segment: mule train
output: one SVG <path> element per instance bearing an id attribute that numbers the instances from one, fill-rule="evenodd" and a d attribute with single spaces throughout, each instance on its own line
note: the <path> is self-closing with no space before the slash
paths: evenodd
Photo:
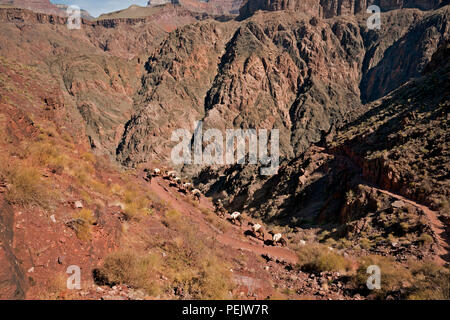
<path id="1" fill-rule="evenodd" d="M 192 192 L 192 197 L 193 195 L 194 200 L 200 202 L 201 196 L 202 194 L 200 190 L 196 189 L 195 188 Z"/>
<path id="2" fill-rule="evenodd" d="M 275 246 L 279 244 L 284 247 L 287 246 L 287 241 L 283 238 L 281 233 L 275 233 L 271 231 L 269 231 L 269 233 L 272 237 L 272 241 Z"/>
<path id="3" fill-rule="evenodd" d="M 253 234 L 253 236 L 264 241 L 265 239 L 265 231 L 261 224 L 258 223 L 248 222 L 248 224 L 251 228 L 251 230 Z"/>
<path id="4" fill-rule="evenodd" d="M 230 216 L 229 220 L 234 224 L 237 225 L 238 222 L 241 227 L 243 223 L 243 218 L 240 212 L 233 212 Z"/>

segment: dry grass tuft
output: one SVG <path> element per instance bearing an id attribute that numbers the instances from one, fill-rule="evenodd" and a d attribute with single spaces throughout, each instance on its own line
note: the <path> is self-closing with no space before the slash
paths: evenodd
<path id="1" fill-rule="evenodd" d="M 159 256 L 155 254 L 138 255 L 135 251 L 128 250 L 113 253 L 106 257 L 105 261 L 102 267 L 96 271 L 96 281 L 100 284 L 116 285 L 117 284 L 127 284 L 134 288 L 146 290 L 149 294 L 156 295 L 161 291 L 161 288 L 155 280 L 156 271 L 161 268 L 161 261 Z"/>
<path id="2" fill-rule="evenodd" d="M 88 209 L 85 208 L 81 210 L 74 213 L 73 218 L 75 219 L 76 225 L 75 229 L 77 236 L 80 240 L 87 241 L 91 239 L 92 235 L 92 227 L 93 225 L 96 221 L 95 217 L 92 211 Z"/>
<path id="3" fill-rule="evenodd" d="M 8 173 L 7 179 L 11 185 L 11 186 L 6 195 L 6 199 L 11 203 L 24 206 L 27 205 L 38 205 L 46 208 L 49 206 L 52 195 L 46 182 L 42 178 L 42 174 L 36 169 L 32 167 L 17 167 Z"/>
<path id="4" fill-rule="evenodd" d="M 300 247 L 296 250 L 299 259 L 298 266 L 299 268 L 305 271 L 314 272 L 335 271 L 346 272 L 350 271 L 351 267 L 351 263 L 347 259 L 335 252 L 330 250 L 328 247 L 320 244 L 315 244 L 313 245 L 307 245 Z"/>

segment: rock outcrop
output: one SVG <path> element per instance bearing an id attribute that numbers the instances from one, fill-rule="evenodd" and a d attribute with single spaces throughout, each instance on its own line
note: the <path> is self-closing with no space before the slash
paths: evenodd
<path id="1" fill-rule="evenodd" d="M 151 7 L 169 4 L 179 5 L 189 10 L 196 12 L 204 12 L 213 15 L 219 15 L 238 14 L 240 8 L 243 0 L 209 0 L 205 1 L 195 0 L 148 0 L 148 6 Z"/>
<path id="2" fill-rule="evenodd" d="M 382 11 L 387 11 L 404 8 L 418 8 L 424 10 L 429 10 L 438 8 L 443 1 L 441 0 L 354 0 L 346 0 L 342 1 L 334 0 L 273 0 L 246 0 L 240 11 L 241 18 L 249 17 L 258 10 L 273 11 L 287 10 L 305 13 L 309 15 L 313 15 L 325 18 L 329 18 L 342 15 L 351 15 L 366 11 L 366 8 L 371 5 L 378 5 Z"/>
<path id="3" fill-rule="evenodd" d="M 151 7 L 153 6 L 157 6 L 167 4 L 178 4 L 178 0 L 149 0 L 147 6 Z"/>
<path id="4" fill-rule="evenodd" d="M 382 212 L 391 206 L 384 204 L 386 195 L 391 198 L 390 204 L 404 196 L 419 211 L 423 211 L 425 205 L 437 212 L 444 218 L 449 214 L 448 198 L 449 180 L 445 178 L 448 167 L 445 160 L 449 154 L 449 148 L 444 141 L 447 128 L 445 119 L 449 113 L 444 110 L 450 102 L 449 85 L 448 40 L 444 40 L 428 64 L 424 75 L 407 83 L 387 96 L 368 105 L 368 109 L 336 132 L 324 136 L 319 146 L 313 146 L 300 156 L 283 162 L 277 175 L 266 177 L 259 176 L 257 168 L 250 166 L 233 166 L 223 171 L 213 171 L 205 167 L 197 177 L 196 182 L 204 184 L 203 189 L 208 191 L 207 195 L 222 199 L 229 209 L 244 212 L 273 221 L 279 221 L 283 224 L 306 225 L 316 222 L 340 222 L 356 221 L 369 212 Z M 364 204 L 364 208 L 356 206 Z"/>
<path id="5" fill-rule="evenodd" d="M 67 16 L 67 9 L 69 5 L 60 4 L 56 4 L 56 5 L 52 3 L 48 0 L 0 0 L 0 5 L 7 5 L 13 7 L 21 8 L 30 10 L 34 12 L 55 15 L 63 16 Z M 81 9 L 81 17 L 87 20 L 91 20 L 94 18 L 85 10 Z"/>
<path id="6" fill-rule="evenodd" d="M 48 0 L 0 0 L 0 5 L 9 5 L 20 8 L 28 9 L 36 12 L 50 14 L 57 14 L 61 13 L 57 6 L 53 4 Z"/>
<path id="7" fill-rule="evenodd" d="M 347 121 L 366 101 L 379 98 L 418 75 L 440 43 L 449 36 L 445 22 L 448 18 L 448 7 L 427 13 L 416 9 L 385 12 L 382 29 L 376 32 L 365 27 L 365 18 L 352 16 L 323 19 L 294 14 L 288 11 L 265 13 L 240 22 L 216 23 L 213 27 L 201 24 L 179 29 L 174 37 L 169 37 L 161 49 L 150 57 L 141 92 L 142 98 L 135 101 L 134 112 L 117 152 L 119 161 L 127 165 L 135 165 L 156 156 L 159 160 L 170 161 L 171 133 L 175 128 L 184 128 L 193 132 L 193 120 L 203 120 L 203 129 L 216 128 L 223 132 L 230 128 L 276 128 L 280 130 L 282 157 L 298 156 L 312 144 L 320 140 L 323 133 Z M 161 110 L 176 110 L 177 118 Z M 201 30 L 206 30 L 215 36 L 201 36 Z M 432 41 L 425 35 L 433 33 Z M 404 50 L 411 46 L 415 50 Z"/>

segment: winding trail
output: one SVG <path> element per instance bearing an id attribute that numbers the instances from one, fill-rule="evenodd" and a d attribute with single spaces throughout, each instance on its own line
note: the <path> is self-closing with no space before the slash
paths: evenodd
<path id="1" fill-rule="evenodd" d="M 429 208 L 414 201 L 406 198 L 400 195 L 392 193 L 392 192 L 374 187 L 371 187 L 375 190 L 382 193 L 409 204 L 422 210 L 429 221 L 433 232 L 435 235 L 438 245 L 438 250 L 436 260 L 436 262 L 442 265 L 450 262 L 450 239 L 448 231 L 446 230 L 447 228 L 443 222 L 439 220 L 437 213 Z"/>
<path id="2" fill-rule="evenodd" d="M 167 182 L 161 178 L 157 177 L 152 179 L 150 189 L 162 199 L 169 203 L 172 207 L 195 221 L 199 227 L 200 231 L 215 237 L 219 243 L 237 250 L 250 251 L 257 255 L 267 254 L 277 259 L 282 260 L 294 264 L 298 261 L 297 255 L 292 251 L 286 248 L 263 245 L 262 241 L 245 241 L 242 239 L 245 231 L 244 227 L 238 227 L 230 224 L 231 227 L 222 233 L 206 221 L 205 216 L 199 209 L 204 208 L 214 212 L 214 208 L 211 202 L 207 199 L 202 197 L 198 208 L 194 207 L 191 203 L 188 202 L 187 197 L 179 193 L 176 189 L 169 187 Z"/>
<path id="3" fill-rule="evenodd" d="M 259 240 L 248 241 L 244 236 L 245 228 L 232 225 L 223 233 L 206 221 L 205 214 L 201 212 L 201 208 L 214 212 L 214 208 L 211 202 L 203 196 L 198 207 L 191 204 L 188 200 L 187 196 L 183 195 L 173 188 L 169 186 L 168 182 L 159 177 L 152 179 L 150 189 L 159 197 L 167 202 L 170 206 L 196 222 L 200 231 L 213 237 L 221 244 L 237 250 L 249 251 L 257 255 L 269 255 L 277 259 L 282 260 L 294 264 L 298 261 L 297 255 L 292 251 L 287 248 L 268 246 L 265 245 Z M 442 265 L 450 262 L 450 238 L 444 223 L 440 221 L 436 212 L 423 205 L 399 195 L 386 190 L 371 186 L 374 190 L 411 205 L 421 210 L 429 221 L 438 245 L 437 249 L 436 262 Z"/>

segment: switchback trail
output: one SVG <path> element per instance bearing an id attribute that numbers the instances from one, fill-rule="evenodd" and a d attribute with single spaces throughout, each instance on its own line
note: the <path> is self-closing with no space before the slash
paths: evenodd
<path id="1" fill-rule="evenodd" d="M 443 265 L 450 262 L 450 238 L 443 222 L 438 219 L 437 213 L 429 208 L 414 201 L 406 198 L 400 195 L 392 193 L 392 192 L 374 187 L 371 187 L 375 190 L 382 193 L 390 196 L 398 200 L 402 201 L 422 210 L 426 216 L 435 235 L 438 245 L 438 253 L 437 262 Z"/>

